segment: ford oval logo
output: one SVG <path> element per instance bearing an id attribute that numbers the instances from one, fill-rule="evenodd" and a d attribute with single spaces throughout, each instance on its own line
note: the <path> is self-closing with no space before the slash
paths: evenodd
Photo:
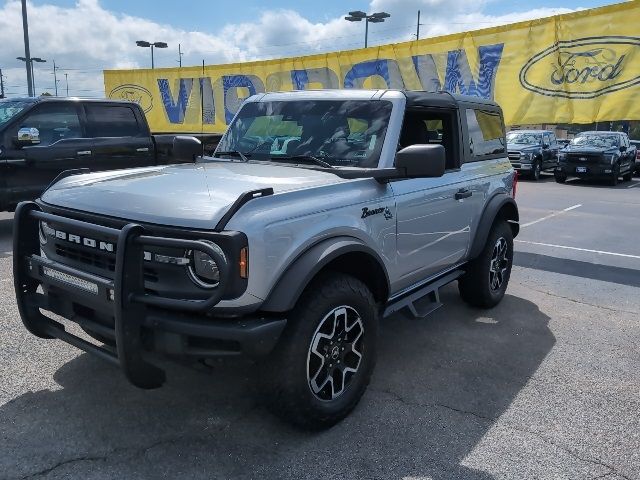
<path id="1" fill-rule="evenodd" d="M 594 98 L 607 93 L 624 89 L 640 83 L 640 71 L 637 67 L 637 59 L 640 52 L 640 37 L 602 36 L 585 38 L 568 41 L 560 41 L 530 58 L 520 71 L 519 80 L 524 88 L 543 95 L 576 99 L 585 99 Z"/>
<path id="2" fill-rule="evenodd" d="M 134 102 L 140 105 L 140 106 L 146 114 L 153 108 L 153 97 L 150 91 L 141 86 L 133 84 L 124 84 L 126 85 L 121 85 L 115 88 L 109 93 L 108 97 L 117 100 L 124 100 Z"/>

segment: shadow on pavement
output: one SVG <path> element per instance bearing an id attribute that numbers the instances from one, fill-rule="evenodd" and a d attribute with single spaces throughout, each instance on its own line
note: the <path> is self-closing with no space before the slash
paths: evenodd
<path id="1" fill-rule="evenodd" d="M 514 265 L 522 267 L 575 276 L 636 287 L 640 287 L 640 275 L 638 270 L 621 267 L 612 266 L 556 257 L 540 254 L 536 254 L 528 252 L 515 252 L 514 259 Z"/>
<path id="2" fill-rule="evenodd" d="M 145 392 L 128 385 L 119 371 L 83 353 L 59 368 L 53 377 L 61 388 L 27 393 L 0 407 L 3 445 L 0 466 L 3 478 L 19 478 L 43 472 L 51 477 L 104 478 L 388 478 L 419 477 L 438 479 L 492 479 L 493 475 L 464 465 L 466 458 L 526 384 L 556 342 L 548 327 L 548 317 L 529 301 L 508 295 L 498 307 L 487 311 L 474 310 L 461 303 L 454 285 L 443 291 L 444 307 L 426 319 L 410 319 L 398 314 L 383 323 L 380 334 L 378 365 L 371 386 L 356 411 L 340 425 L 321 433 L 300 432 L 276 420 L 262 407 L 252 362 L 224 361 L 205 371 L 168 364 L 168 383 L 161 389 Z"/>

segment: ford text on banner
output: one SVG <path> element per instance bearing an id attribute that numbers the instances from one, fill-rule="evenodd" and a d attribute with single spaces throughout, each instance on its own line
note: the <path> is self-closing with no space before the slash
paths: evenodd
<path id="1" fill-rule="evenodd" d="M 620 4 L 498 27 L 397 44 L 294 58 L 200 67 L 132 70 L 108 70 L 104 72 L 106 94 L 109 98 L 135 100 L 143 106 L 154 132 L 222 132 L 245 97 L 261 92 L 327 88 L 391 88 L 436 91 L 442 90 L 497 100 L 503 108 L 506 124 L 561 123 L 582 123 L 626 119 L 640 119 L 640 29 L 635 19 L 640 19 L 640 1 Z"/>

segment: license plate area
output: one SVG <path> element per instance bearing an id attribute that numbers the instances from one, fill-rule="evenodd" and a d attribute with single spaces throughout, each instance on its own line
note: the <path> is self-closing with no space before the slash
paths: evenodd
<path id="1" fill-rule="evenodd" d="M 576 173 L 587 173 L 587 167 L 576 167 Z"/>

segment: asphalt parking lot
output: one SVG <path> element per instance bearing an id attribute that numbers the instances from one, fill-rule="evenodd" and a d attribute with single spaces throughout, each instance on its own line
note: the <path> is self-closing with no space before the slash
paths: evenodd
<path id="1" fill-rule="evenodd" d="M 539 183 L 521 181 L 518 191 L 522 228 L 516 244 L 515 265 L 506 299 L 495 310 L 479 311 L 461 304 L 454 284 L 443 290 L 444 307 L 426 319 L 416 320 L 397 315 L 382 324 L 377 368 L 371 386 L 355 413 L 326 433 L 304 433 L 282 424 L 262 407 L 251 363 L 225 361 L 200 369 L 168 364 L 168 382 L 161 390 L 143 391 L 130 386 L 116 369 L 59 341 L 38 340 L 23 329 L 16 310 L 11 277 L 11 214 L 2 215 L 0 228 L 0 292 L 3 328 L 0 332 L 0 479 L 268 478 L 519 479 L 640 479 L 640 179 L 614 187 L 573 181 L 559 186 L 547 175 Z"/>

